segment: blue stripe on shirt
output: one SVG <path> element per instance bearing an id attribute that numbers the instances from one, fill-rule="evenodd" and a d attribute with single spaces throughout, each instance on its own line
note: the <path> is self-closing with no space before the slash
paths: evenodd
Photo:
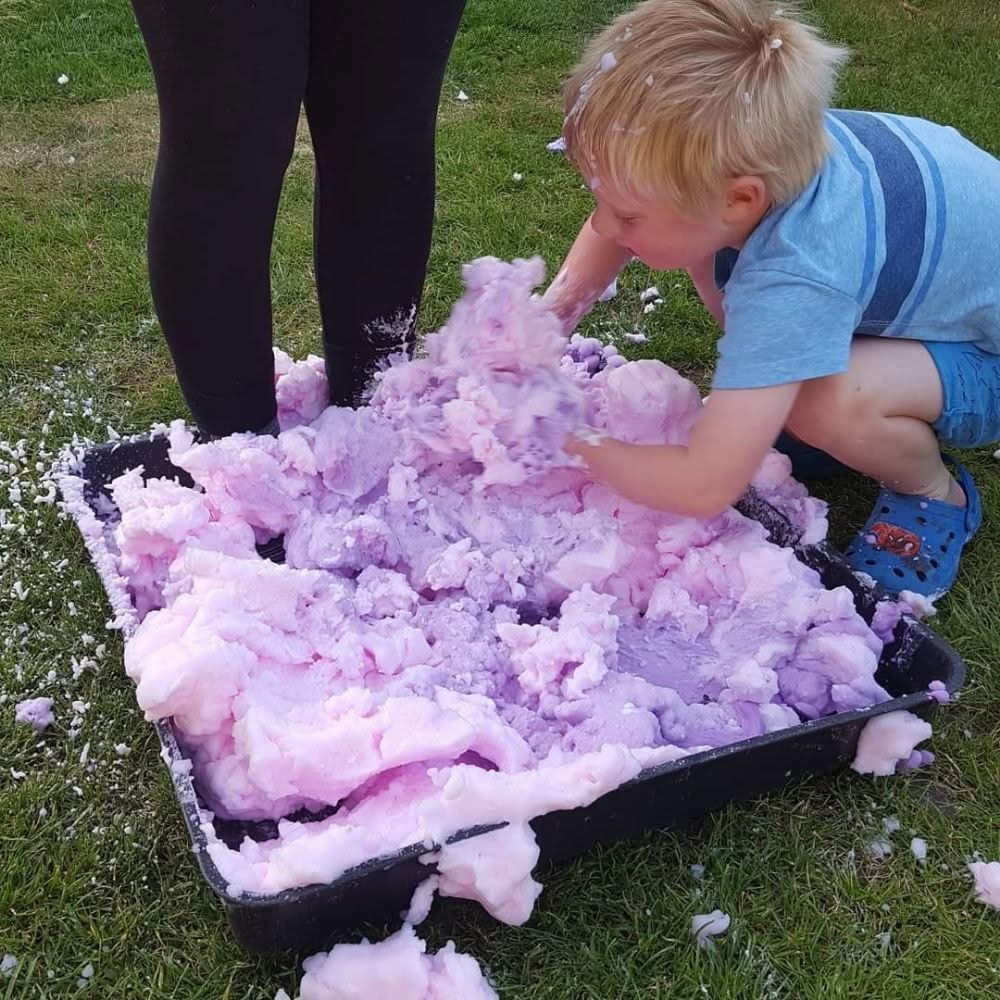
<path id="1" fill-rule="evenodd" d="M 835 118 L 850 130 L 871 155 L 880 184 L 885 206 L 885 258 L 872 296 L 862 316 L 858 330 L 882 332 L 896 321 L 904 303 L 913 291 L 924 255 L 927 212 L 927 199 L 923 176 L 911 150 L 887 125 L 874 115 L 848 111 L 833 112 Z"/>
<path id="2" fill-rule="evenodd" d="M 826 119 L 831 132 L 840 143 L 852 164 L 862 178 L 866 233 L 866 249 L 861 282 L 857 298 L 863 300 L 868 291 L 874 270 L 875 260 L 876 223 L 875 204 L 870 172 L 864 160 L 859 156 L 845 130 L 839 126 L 831 113 Z"/>
<path id="3" fill-rule="evenodd" d="M 916 311 L 926 298 L 931 284 L 935 276 L 942 252 L 947 220 L 947 212 L 946 197 L 940 169 L 938 163 L 925 144 L 915 135 L 913 131 L 898 118 L 893 117 L 893 122 L 909 139 L 923 156 L 931 178 L 935 199 L 935 231 L 927 269 L 920 287 L 901 321 L 902 326 L 908 324 Z"/>

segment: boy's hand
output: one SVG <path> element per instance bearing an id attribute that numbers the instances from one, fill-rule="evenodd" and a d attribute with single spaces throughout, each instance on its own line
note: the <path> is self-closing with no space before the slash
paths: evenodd
<path id="1" fill-rule="evenodd" d="M 569 335 L 631 258 L 631 253 L 612 241 L 598 235 L 589 218 L 584 224 L 562 266 L 541 299 L 562 321 L 564 334 Z"/>
<path id="2" fill-rule="evenodd" d="M 715 391 L 705 405 L 687 446 L 659 445 L 636 445 L 609 438 L 589 441 L 578 435 L 566 441 L 565 451 L 583 458 L 591 474 L 629 499 L 649 507 L 697 517 L 714 517 L 742 495 L 785 423 L 794 403 L 800 382 L 760 389 Z"/>

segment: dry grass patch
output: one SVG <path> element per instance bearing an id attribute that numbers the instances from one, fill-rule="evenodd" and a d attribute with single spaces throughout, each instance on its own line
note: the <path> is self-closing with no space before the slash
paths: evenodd
<path id="1" fill-rule="evenodd" d="M 78 105 L 67 104 L 8 109 L 0 112 L 0 186 L 15 180 L 57 185 L 72 178 L 94 179 L 106 177 L 145 183 L 151 178 L 158 144 L 158 116 L 155 96 L 141 91 L 124 97 Z"/>

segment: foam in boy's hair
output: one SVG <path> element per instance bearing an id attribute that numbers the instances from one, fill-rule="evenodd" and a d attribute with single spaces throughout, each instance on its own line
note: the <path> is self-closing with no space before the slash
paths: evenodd
<path id="1" fill-rule="evenodd" d="M 586 178 L 606 181 L 621 192 L 641 200 L 669 199 L 692 217 L 702 212 L 730 179 L 746 175 L 762 177 L 773 203 L 785 203 L 801 192 L 819 168 L 827 150 L 824 118 L 846 50 L 825 42 L 814 29 L 792 15 L 791 7 L 766 0 L 647 0 L 615 20 L 591 42 L 568 83 L 565 94 L 567 153 Z"/>

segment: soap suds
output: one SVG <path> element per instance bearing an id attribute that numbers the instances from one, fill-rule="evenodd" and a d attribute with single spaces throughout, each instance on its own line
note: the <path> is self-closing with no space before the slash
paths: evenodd
<path id="1" fill-rule="evenodd" d="M 897 711 L 884 714 L 868 721 L 861 733 L 855 758 L 850 767 L 858 773 L 885 776 L 894 774 L 898 766 L 913 765 L 916 746 L 933 735 L 931 725 L 908 711 Z"/>
<path id="2" fill-rule="evenodd" d="M 719 909 L 715 909 L 711 913 L 694 915 L 691 922 L 691 933 L 696 939 L 699 949 L 710 950 L 714 945 L 713 938 L 723 934 L 729 929 L 731 922 L 730 916 Z"/>
<path id="3" fill-rule="evenodd" d="M 928 691 L 933 698 L 940 704 L 948 704 L 951 700 L 951 696 L 943 682 L 939 680 L 933 680 L 928 687 Z"/>
<path id="4" fill-rule="evenodd" d="M 300 984 L 299 1000 L 372 1000 L 385 997 L 394 1000 L 497 1000 L 497 995 L 484 976 L 478 963 L 470 956 L 457 953 L 452 942 L 436 953 L 427 955 L 425 942 L 417 936 L 410 925 L 405 924 L 401 930 L 379 943 L 338 944 L 330 952 L 313 955 L 302 962 L 305 973 Z"/>
<path id="5" fill-rule="evenodd" d="M 986 862 L 979 861 L 968 864 L 968 868 L 973 876 L 977 900 L 995 909 L 1000 910 L 1000 861 Z"/>
<path id="6" fill-rule="evenodd" d="M 602 303 L 613 300 L 617 296 L 618 290 L 618 280 L 616 277 L 598 297 L 598 302 Z M 597 182 L 595 178 L 594 187 L 594 191 L 596 189 Z"/>
<path id="7" fill-rule="evenodd" d="M 882 859 L 892 854 L 892 846 L 888 839 L 881 837 L 873 840 L 867 846 L 867 852 L 872 858 Z"/>
<path id="8" fill-rule="evenodd" d="M 18 702 L 15 707 L 15 720 L 19 723 L 31 725 L 38 732 L 42 732 L 55 721 L 52 709 L 53 699 L 46 697 L 36 697 Z"/>
<path id="9" fill-rule="evenodd" d="M 874 677 L 883 643 L 857 613 L 849 589 L 824 590 L 818 575 L 734 509 L 704 521 L 641 508 L 591 480 L 562 447 L 567 434 L 584 426 L 635 443 L 685 443 L 702 405 L 697 388 L 658 361 L 627 362 L 613 346 L 576 336 L 566 345 L 559 322 L 531 292 L 543 279 L 541 262 L 482 259 L 464 269 L 467 291 L 444 328 L 426 339 L 426 356 L 381 371 L 370 404 L 359 409 L 322 409 L 324 378 L 319 359 L 275 359 L 281 433 L 277 438 L 241 435 L 198 445 L 179 422 L 170 430 L 171 460 L 193 476 L 194 488 L 126 472 L 111 487 L 118 518 L 103 526 L 85 506 L 79 481 L 67 476 L 63 487 L 127 634 L 126 665 L 148 720 L 172 719 L 206 804 L 220 817 L 278 820 L 276 839 L 227 847 L 206 818 L 207 851 L 234 893 L 263 893 L 329 881 L 357 863 L 422 842 L 438 850 L 439 875 L 410 908 L 414 921 L 428 910 L 433 892 L 474 898 L 508 923 L 525 920 L 540 888 L 530 875 L 539 854 L 527 821 L 551 810 L 583 807 L 654 764 L 888 699 Z M 825 536 L 825 508 L 792 479 L 787 458 L 772 452 L 754 479 L 756 490 L 786 513 L 805 543 Z M 434 971 L 411 933 L 392 944 L 410 967 Z M 285 564 L 259 559 L 255 545 L 282 536 Z M 441 847 L 457 831 L 501 822 L 506 828 Z M 311 823 L 287 818 L 298 810 L 335 812 Z M 328 978 L 316 959 L 309 988 Z M 729 924 L 717 910 L 709 927 Z"/>

